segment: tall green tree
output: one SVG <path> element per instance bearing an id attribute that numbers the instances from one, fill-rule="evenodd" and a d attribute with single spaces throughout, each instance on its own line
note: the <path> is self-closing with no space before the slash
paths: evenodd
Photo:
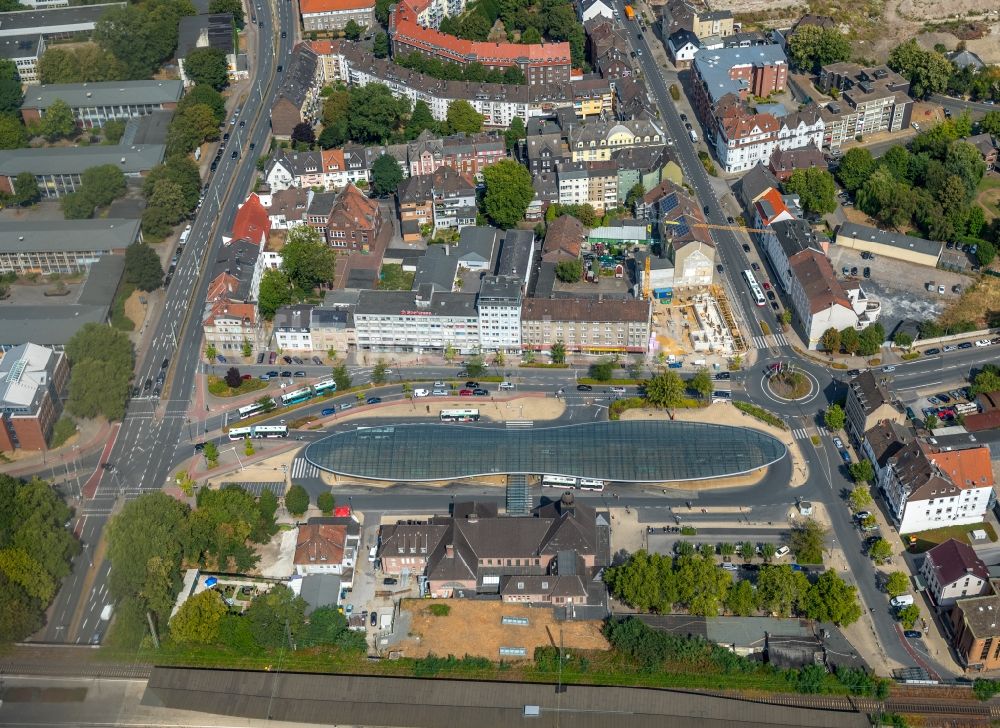
<path id="1" fill-rule="evenodd" d="M 65 101 L 57 98 L 48 108 L 41 121 L 41 128 L 44 135 L 51 140 L 69 137 L 75 134 L 77 130 L 77 124 L 71 108 Z"/>
<path id="2" fill-rule="evenodd" d="M 831 327 L 824 332 L 820 340 L 820 345 L 823 350 L 833 353 L 840 351 L 841 341 L 840 332 L 836 329 Z"/>
<path id="3" fill-rule="evenodd" d="M 725 607 L 732 615 L 745 617 L 754 615 L 759 607 L 759 599 L 756 590 L 750 581 L 741 579 L 730 588 L 726 596 Z"/>
<path id="4" fill-rule="evenodd" d="M 355 20 L 351 19 L 347 23 L 344 28 L 344 35 L 348 40 L 357 41 L 360 37 L 364 29 L 363 27 L 358 24 Z"/>
<path id="5" fill-rule="evenodd" d="M 526 138 L 526 129 L 523 120 L 516 115 L 512 120 L 509 128 L 504 133 L 506 146 L 509 152 L 515 149 L 519 141 Z"/>
<path id="6" fill-rule="evenodd" d="M 207 589 L 188 598 L 169 622 L 169 631 L 171 639 L 175 642 L 188 645 L 211 645 L 218 643 L 221 624 L 228 611 L 228 607 L 219 592 L 213 589 Z"/>
<path id="7" fill-rule="evenodd" d="M 163 277 L 163 271 L 159 256 L 150 246 L 144 243 L 137 242 L 127 247 L 125 255 L 125 269 L 124 276 L 126 281 L 135 285 L 142 291 L 154 291 L 162 285 Z"/>
<path id="8" fill-rule="evenodd" d="M 82 192 L 95 207 L 105 207 L 126 192 L 126 182 L 124 174 L 118 166 L 110 164 L 91 167 L 85 170 L 81 176 Z"/>
<path id="9" fill-rule="evenodd" d="M 916 98 L 922 98 L 945 90 L 953 69 L 951 63 L 946 57 L 934 50 L 925 50 L 918 45 L 915 39 L 911 39 L 896 47 L 889 53 L 888 64 L 892 69 L 901 73 L 910 81 L 910 92 Z"/>
<path id="10" fill-rule="evenodd" d="M 179 17 L 188 9 L 181 3 L 160 0 L 156 2 L 145 2 L 140 5 L 128 5 L 111 9 L 98 20 L 93 35 L 94 40 L 113 55 L 123 66 L 128 77 L 138 79 L 151 77 L 160 63 L 171 56 L 176 48 Z"/>
<path id="11" fill-rule="evenodd" d="M 815 520 L 811 518 L 807 518 L 792 530 L 789 544 L 791 549 L 795 553 L 798 563 L 805 564 L 822 564 L 822 553 L 825 547 L 826 529 Z"/>
<path id="12" fill-rule="evenodd" d="M 88 219 L 92 217 L 94 213 L 94 205 L 87 196 L 81 191 L 67 193 L 61 196 L 59 201 L 64 218 L 68 220 L 81 219 Z"/>
<path id="13" fill-rule="evenodd" d="M 534 197 L 534 189 L 530 172 L 522 165 L 512 159 L 504 159 L 483 169 L 483 176 L 486 189 L 483 206 L 485 212 L 495 226 L 505 229 L 515 226 L 523 217 L 528 206 Z"/>
<path id="14" fill-rule="evenodd" d="M 712 393 L 714 389 L 714 384 L 710 373 L 707 368 L 702 368 L 693 376 L 689 382 L 689 387 L 696 392 L 703 398 L 708 398 Z"/>
<path id="15" fill-rule="evenodd" d="M 279 269 L 269 269 L 264 272 L 261 280 L 258 298 L 258 309 L 262 317 L 266 320 L 272 320 L 277 310 L 283 306 L 292 302 L 292 285 L 286 273 Z"/>
<path id="16" fill-rule="evenodd" d="M 112 328 L 94 323 L 85 324 L 67 343 L 66 352 L 71 364 L 70 390 L 67 408 L 73 415 L 90 418 L 101 415 L 110 420 L 121 419 L 124 415 L 125 404 L 134 361 L 134 356 L 131 343 L 126 335 Z"/>
<path id="17" fill-rule="evenodd" d="M 301 485 L 293 484 L 288 490 L 285 495 L 285 504 L 286 508 L 292 515 L 297 517 L 303 515 L 309 507 L 310 498 L 307 491 Z"/>
<path id="18" fill-rule="evenodd" d="M 415 139 L 425 130 L 435 131 L 437 127 L 437 123 L 434 119 L 428 105 L 425 101 L 420 100 L 415 103 L 411 114 L 406 123 L 406 135 L 408 139 Z"/>
<path id="19" fill-rule="evenodd" d="M 237 28 L 243 28 L 245 21 L 243 3 L 239 0 L 210 0 L 209 7 L 209 13 L 216 14 L 229 13 L 234 16 L 234 22 Z"/>
<path id="20" fill-rule="evenodd" d="M 20 83 L 17 79 L 4 78 L 0 78 L 0 114 L 11 114 L 19 111 L 23 98 L 23 94 Z"/>
<path id="21" fill-rule="evenodd" d="M 350 115 L 346 122 L 351 140 L 361 144 L 383 144 L 401 125 L 402 120 L 409 112 L 409 101 L 404 98 L 396 99 L 385 85 L 375 83 L 362 86 L 355 86 L 350 89 Z"/>
<path id="22" fill-rule="evenodd" d="M 566 359 L 566 347 L 563 341 L 560 339 L 553 343 L 550 349 L 550 357 L 553 364 L 564 364 Z"/>
<path id="23" fill-rule="evenodd" d="M 819 621 L 829 621 L 841 626 L 847 626 L 858 620 L 861 615 L 861 608 L 857 598 L 857 588 L 847 584 L 833 571 L 825 571 L 808 589 L 802 601 L 802 610 L 807 617 Z"/>
<path id="24" fill-rule="evenodd" d="M 837 208 L 836 195 L 836 190 L 833 176 L 824 169 L 813 167 L 794 170 L 784 186 L 786 191 L 798 195 L 803 209 L 807 212 L 821 215 L 833 212 Z"/>
<path id="25" fill-rule="evenodd" d="M 27 146 L 28 141 L 26 131 L 24 126 L 19 119 L 14 116 L 7 114 L 0 114 L 0 149 L 15 149 Z"/>
<path id="26" fill-rule="evenodd" d="M 823 65 L 849 60 L 851 53 L 851 47 L 848 38 L 840 32 L 838 28 L 822 28 L 818 26 L 799 26 L 789 38 L 788 43 L 789 58 L 796 67 L 808 73 L 818 73 Z"/>
<path id="27" fill-rule="evenodd" d="M 228 65 L 225 53 L 221 49 L 210 47 L 203 47 L 192 50 L 184 60 L 184 74 L 196 84 L 204 84 L 221 91 L 228 85 Z"/>
<path id="28" fill-rule="evenodd" d="M 457 133 L 461 132 L 472 134 L 482 131 L 484 117 L 476 111 L 469 102 L 460 99 L 451 102 L 448 107 L 447 116 L 447 125 L 450 133 Z"/>
<path id="29" fill-rule="evenodd" d="M 41 199 L 41 191 L 34 174 L 30 172 L 21 172 L 15 177 L 13 199 L 14 203 L 20 206 L 25 206 L 33 204 L 37 202 Z"/>
<path id="30" fill-rule="evenodd" d="M 384 31 L 380 31 L 374 36 L 373 43 L 373 55 L 377 58 L 386 58 L 389 54 L 389 40 L 388 36 Z"/>
<path id="31" fill-rule="evenodd" d="M 264 648 L 273 649 L 291 646 L 290 642 L 301 632 L 304 622 L 305 600 L 297 596 L 285 585 L 275 585 L 267 593 L 257 596 L 246 611 L 244 617 L 248 622 L 255 641 Z"/>
<path id="32" fill-rule="evenodd" d="M 334 280 L 336 261 L 336 253 L 322 239 L 317 231 L 312 227 L 303 225 L 293 228 L 288 234 L 286 243 L 282 250 L 282 268 L 293 285 L 304 292 L 309 292 L 321 285 L 331 284 Z"/>
<path id="33" fill-rule="evenodd" d="M 793 570 L 789 564 L 775 566 L 763 566 L 758 573 L 757 590 L 761 608 L 782 617 L 787 617 L 799 609 L 800 604 L 809 588 L 809 580 L 803 572 Z"/>
<path id="34" fill-rule="evenodd" d="M 842 158 L 836 172 L 837 179 L 847 191 L 853 193 L 863 186 L 876 167 L 876 163 L 870 151 L 862 147 L 856 147 L 847 151 Z"/>
<path id="35" fill-rule="evenodd" d="M 396 159 L 390 155 L 383 153 L 373 164 L 371 172 L 372 176 L 371 186 L 374 193 L 380 197 L 393 194 L 403 180 L 403 173 Z"/>
<path id="36" fill-rule="evenodd" d="M 648 402 L 656 407 L 665 408 L 672 412 L 682 402 L 685 391 L 685 383 L 675 371 L 669 370 L 657 374 L 650 379 L 646 387 L 646 398 Z"/>
<path id="37" fill-rule="evenodd" d="M 844 428 L 846 421 L 846 414 L 841 406 L 835 403 L 828 406 L 824 413 L 824 423 L 828 429 L 835 432 Z"/>
<path id="38" fill-rule="evenodd" d="M 226 114 L 225 101 L 219 92 L 210 86 L 202 84 L 194 86 L 185 93 L 178 105 L 178 112 L 191 106 L 203 104 L 211 109 L 217 125 L 225 119 Z"/>
<path id="39" fill-rule="evenodd" d="M 338 608 L 332 607 L 320 607 L 312 612 L 304 629 L 299 642 L 303 647 L 320 646 L 335 646 L 343 650 L 351 652 L 363 652 L 366 647 L 365 633 L 348 629 L 347 620 Z"/>

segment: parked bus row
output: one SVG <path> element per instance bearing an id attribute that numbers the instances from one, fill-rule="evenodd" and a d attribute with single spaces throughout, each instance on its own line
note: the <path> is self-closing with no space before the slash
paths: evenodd
<path id="1" fill-rule="evenodd" d="M 579 478 L 546 474 L 542 476 L 542 487 L 548 487 L 566 489 L 578 488 L 581 490 L 587 490 L 599 492 L 603 491 L 605 485 L 605 481 L 599 479 Z"/>
<path id="2" fill-rule="evenodd" d="M 280 396 L 280 405 L 287 406 L 300 403 L 329 392 L 334 392 L 338 389 L 333 379 L 326 379 L 309 386 L 304 386 Z M 278 404 L 271 398 L 268 405 L 257 402 L 238 408 L 239 419 L 243 420 L 275 408 Z"/>

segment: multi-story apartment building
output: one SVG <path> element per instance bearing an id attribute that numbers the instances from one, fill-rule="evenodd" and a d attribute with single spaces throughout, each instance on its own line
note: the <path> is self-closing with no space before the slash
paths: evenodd
<path id="1" fill-rule="evenodd" d="M 129 179 L 143 176 L 162 161 L 166 145 L 158 144 L 128 146 L 50 147 L 28 148 L 0 151 L 0 191 L 14 195 L 16 177 L 23 172 L 33 173 L 43 198 L 57 198 L 79 189 L 83 172 L 92 167 L 109 164 L 118 167 Z"/>
<path id="2" fill-rule="evenodd" d="M 433 229 L 462 228 L 476 223 L 476 183 L 473 177 L 442 166 L 432 175 L 424 175 L 413 177 L 401 183 L 398 194 L 403 240 L 414 240 L 420 236 L 420 226 L 432 225 Z"/>
<path id="3" fill-rule="evenodd" d="M 183 82 L 172 80 L 125 81 L 43 85 L 32 87 L 26 95 L 21 105 L 21 115 L 26 124 L 35 123 L 41 120 L 50 106 L 57 100 L 65 102 L 70 108 L 78 124 L 85 128 L 100 127 L 110 120 L 126 120 L 150 114 L 156 111 L 173 109 L 182 96 Z"/>
<path id="4" fill-rule="evenodd" d="M 384 221 L 378 201 L 367 198 L 354 184 L 350 184 L 337 194 L 324 226 L 327 243 L 332 247 L 342 251 L 368 253 L 382 232 Z"/>
<path id="5" fill-rule="evenodd" d="M 321 307 L 309 305 L 293 305 L 279 308 L 276 312 L 272 324 L 272 345 L 285 351 L 304 353 L 333 351 L 342 354 L 354 345 L 354 333 L 352 319 L 353 307 Z"/>
<path id="6" fill-rule="evenodd" d="M 479 321 L 475 293 L 455 293 L 448 291 L 432 291 L 429 286 L 417 292 L 367 290 L 361 291 L 354 317 L 357 348 L 363 351 L 430 353 L 442 353 L 451 347 L 463 355 L 471 355 L 480 349 Z"/>
<path id="7" fill-rule="evenodd" d="M 203 332 L 206 346 L 212 345 L 221 353 L 238 352 L 246 341 L 256 348 L 262 343 L 262 320 L 257 311 L 256 305 L 223 299 L 211 304 L 207 315 L 203 321 Z"/>
<path id="8" fill-rule="evenodd" d="M 902 534 L 955 525 L 982 523 L 990 503 L 994 484 L 988 446 L 956 450 L 935 450 L 929 444 L 916 441 L 904 447 L 893 457 L 889 458 L 884 479 L 879 485 L 886 499 L 889 512 Z"/>
<path id="9" fill-rule="evenodd" d="M 0 273 L 14 273 L 21 275 L 32 273 L 50 274 L 83 272 L 103 256 L 124 254 L 129 245 L 142 239 L 138 220 L 98 218 L 83 220 L 42 220 L 0 221 Z"/>
<path id="10" fill-rule="evenodd" d="M 590 204 L 600 215 L 618 205 L 618 184 L 617 167 L 613 161 L 596 161 L 594 162 L 571 162 L 559 164 L 557 168 L 557 175 L 560 204 L 570 205 L 577 204 Z"/>
<path id="11" fill-rule="evenodd" d="M 694 59 L 693 100 L 696 110 L 702 118 L 709 118 L 711 107 L 728 94 L 733 94 L 745 102 L 751 95 L 760 98 L 765 98 L 771 94 L 785 90 L 788 71 L 787 59 L 779 46 L 758 46 L 749 48 L 725 48 L 697 54 Z"/>
<path id="12" fill-rule="evenodd" d="M 481 181 L 483 168 L 506 157 L 506 148 L 504 139 L 495 133 L 468 135 L 461 133 L 444 137 L 437 137 L 425 130 L 417 139 L 407 145 L 407 159 L 410 176 L 431 175 L 442 166 L 448 167 L 456 171 L 472 176 Z"/>
<path id="13" fill-rule="evenodd" d="M 0 38 L 0 58 L 8 60 L 15 64 L 19 80 L 26 85 L 35 85 L 40 82 L 38 63 L 47 48 L 44 37 L 40 32 L 32 34 Z"/>
<path id="14" fill-rule="evenodd" d="M 901 425 L 906 421 L 905 413 L 886 387 L 885 382 L 870 370 L 865 370 L 849 382 L 845 405 L 846 423 L 846 431 L 858 444 L 862 441 L 866 433 L 880 423 L 891 421 Z"/>
<path id="15" fill-rule="evenodd" d="M 950 615 L 952 642 L 958 655 L 960 664 L 970 671 L 992 671 L 1000 668 L 1000 588 L 996 580 L 991 580 L 990 591 L 983 596 L 958 599 Z"/>
<path id="16" fill-rule="evenodd" d="M 590 76 L 572 83 L 574 111 L 578 119 L 586 119 L 593 116 L 613 115 L 615 110 L 615 97 L 613 85 L 606 77 Z"/>
<path id="17" fill-rule="evenodd" d="M 306 32 L 343 30 L 348 23 L 352 20 L 360 26 L 366 28 L 373 28 L 376 22 L 375 15 L 375 0 L 301 0 L 300 7 L 303 28 Z"/>
<path id="18" fill-rule="evenodd" d="M 483 277 L 477 303 L 479 318 L 480 346 L 482 352 L 501 352 L 507 354 L 519 354 L 521 350 L 521 322 L 522 286 L 520 278 L 504 275 L 488 275 Z"/>
<path id="19" fill-rule="evenodd" d="M 436 31 L 436 24 L 421 24 L 418 16 L 428 5 L 427 0 L 402 0 L 389 15 L 389 33 L 394 55 L 416 52 L 430 57 L 464 66 L 477 61 L 491 71 L 515 67 L 522 70 L 528 85 L 544 85 L 569 81 L 572 62 L 569 42 L 524 44 L 470 41 Z"/>
<path id="20" fill-rule="evenodd" d="M 557 341 L 561 341 L 568 351 L 594 354 L 644 352 L 648 346 L 651 317 L 650 301 L 636 300 L 559 299 L 526 298 L 522 304 L 521 340 L 523 349 L 547 353 Z"/>
<path id="21" fill-rule="evenodd" d="M 643 119 L 625 121 L 607 120 L 601 118 L 570 125 L 565 134 L 572 162 L 609 161 L 614 151 L 634 147 L 648 146 L 659 147 L 665 145 L 665 137 L 661 129 L 651 121 Z"/>
<path id="22" fill-rule="evenodd" d="M 824 146 L 835 149 L 859 136 L 865 136 L 882 132 L 897 132 L 909 128 L 913 102 L 909 95 L 909 82 L 899 74 L 884 66 L 866 68 L 854 63 L 845 62 L 826 65 L 820 70 L 819 85 L 826 93 L 835 88 L 841 91 L 840 100 L 828 103 L 822 112 L 825 124 L 824 135 Z"/>
<path id="23" fill-rule="evenodd" d="M 282 75 L 280 87 L 270 110 L 272 132 L 277 139 L 288 141 L 296 125 L 305 122 L 312 122 L 316 117 L 319 110 L 319 77 L 320 68 L 317 55 L 308 44 L 300 43 L 295 48 Z"/>
<path id="24" fill-rule="evenodd" d="M 758 238 L 776 274 L 777 282 L 786 293 L 793 288 L 793 274 L 790 261 L 796 255 L 807 250 L 813 250 L 824 255 L 829 244 L 825 239 L 821 240 L 806 221 L 796 217 L 790 217 L 768 222 L 763 233 L 758 233 Z M 768 201 L 766 196 L 757 205 L 761 206 Z"/>
<path id="25" fill-rule="evenodd" d="M 0 450 L 46 450 L 53 427 L 62 413 L 62 396 L 69 379 L 69 367 L 65 354 L 42 346 L 27 343 L 7 350 L 0 363 Z"/>

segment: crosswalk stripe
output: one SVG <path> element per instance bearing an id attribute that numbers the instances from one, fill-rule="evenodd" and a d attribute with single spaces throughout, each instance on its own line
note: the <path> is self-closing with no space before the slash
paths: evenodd
<path id="1" fill-rule="evenodd" d="M 506 421 L 506 429 L 528 429 L 533 427 L 533 421 Z"/>
<path id="2" fill-rule="evenodd" d="M 787 346 L 789 343 L 787 339 L 783 333 L 777 333 L 772 335 L 776 346 Z"/>
<path id="3" fill-rule="evenodd" d="M 310 477 L 314 478 L 320 476 L 320 471 L 318 467 L 304 458 L 299 457 L 293 460 L 291 478 L 305 478 Z"/>
<path id="4" fill-rule="evenodd" d="M 793 437 L 796 439 L 811 439 L 806 429 L 802 428 L 794 428 L 793 431 Z"/>

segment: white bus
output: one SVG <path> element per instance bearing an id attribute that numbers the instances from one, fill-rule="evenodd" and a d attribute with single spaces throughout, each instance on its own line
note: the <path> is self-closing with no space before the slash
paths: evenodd
<path id="1" fill-rule="evenodd" d="M 440 421 L 445 422 L 474 422 L 479 420 L 480 414 L 478 409 L 445 409 L 440 412 Z"/>
<path id="2" fill-rule="evenodd" d="M 312 398 L 313 392 L 310 387 L 304 387 L 285 394 L 281 396 L 282 404 L 288 406 L 302 402 Z"/>
<path id="3" fill-rule="evenodd" d="M 542 487 L 548 487 L 570 489 L 575 487 L 577 484 L 577 479 L 573 477 L 569 477 L 553 475 L 543 475 L 542 480 Z"/>
<path id="4" fill-rule="evenodd" d="M 581 478 L 579 480 L 579 488 L 582 490 L 586 490 L 602 492 L 605 486 L 605 482 L 599 479 Z"/>
<path id="5" fill-rule="evenodd" d="M 288 436 L 288 428 L 284 425 L 262 425 L 252 428 L 252 436 L 257 439 L 264 438 L 283 438 Z"/>
<path id="6" fill-rule="evenodd" d="M 239 419 L 246 419 L 254 415 L 265 412 L 265 407 L 261 404 L 256 402 L 238 409 Z M 273 399 L 272 404 L 273 406 Z"/>
<path id="7" fill-rule="evenodd" d="M 241 440 L 252 436 L 253 428 L 249 427 L 240 427 L 238 428 L 231 428 L 228 433 L 228 436 L 231 441 Z"/>
<path id="8" fill-rule="evenodd" d="M 766 305 L 766 299 L 751 270 L 747 269 L 742 271 L 742 275 L 757 306 L 762 307 Z"/>
<path id="9" fill-rule="evenodd" d="M 337 386 L 333 379 L 325 379 L 313 385 L 313 391 L 318 396 L 328 391 L 333 392 L 337 391 Z"/>

